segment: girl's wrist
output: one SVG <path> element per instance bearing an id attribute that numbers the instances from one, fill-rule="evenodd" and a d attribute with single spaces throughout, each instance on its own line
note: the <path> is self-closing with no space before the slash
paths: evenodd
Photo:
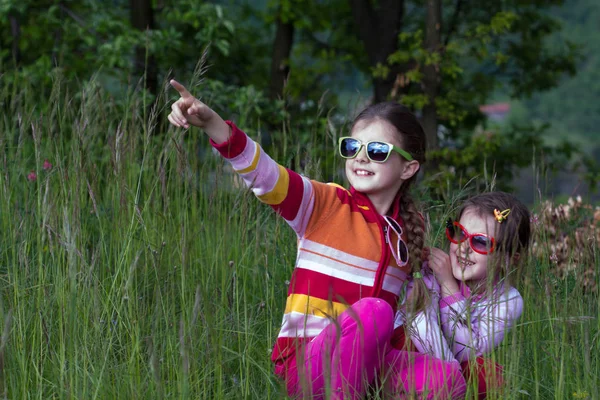
<path id="1" fill-rule="evenodd" d="M 217 144 L 224 143 L 228 141 L 231 135 L 231 128 L 218 114 L 214 113 L 212 118 L 210 122 L 205 125 L 203 129 L 210 138 Z"/>

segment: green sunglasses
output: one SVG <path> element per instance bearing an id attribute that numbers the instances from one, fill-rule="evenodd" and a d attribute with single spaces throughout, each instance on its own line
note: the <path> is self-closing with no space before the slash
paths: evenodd
<path id="1" fill-rule="evenodd" d="M 351 159 L 356 157 L 364 145 L 366 148 L 366 153 L 368 158 L 373 162 L 382 163 L 388 159 L 392 151 L 395 151 L 408 161 L 412 161 L 413 157 L 408 152 L 389 143 L 378 141 L 371 141 L 364 143 L 357 139 L 350 137 L 341 137 L 339 140 L 339 152 L 342 158 Z"/>

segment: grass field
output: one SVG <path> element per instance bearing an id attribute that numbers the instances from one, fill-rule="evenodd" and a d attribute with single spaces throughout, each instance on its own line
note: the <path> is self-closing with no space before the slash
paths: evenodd
<path id="1" fill-rule="evenodd" d="M 9 399 L 283 399 L 281 385 L 272 372 L 270 352 L 279 327 L 295 256 L 295 236 L 284 222 L 246 190 L 238 188 L 222 161 L 211 153 L 201 131 L 160 130 L 168 111 L 148 112 L 134 91 L 123 101 L 113 101 L 92 82 L 83 84 L 78 92 L 69 92 L 59 81 L 48 97 L 0 79 L 0 334 L 0 396 Z M 547 231 L 539 228 L 537 255 L 529 260 L 519 288 L 525 300 L 525 313 L 494 357 L 504 366 L 508 385 L 504 398 L 566 399 L 571 398 L 599 398 L 600 356 L 598 277 L 593 273 L 592 283 L 584 287 L 585 270 L 599 270 L 598 241 L 592 239 L 582 258 L 575 257 L 576 248 L 566 250 L 567 264 L 572 254 L 575 266 L 559 275 Z M 565 236 L 575 232 L 575 222 L 565 225 Z M 442 237 L 433 229 L 430 243 Z M 448 212 L 432 207 L 430 214 Z"/>

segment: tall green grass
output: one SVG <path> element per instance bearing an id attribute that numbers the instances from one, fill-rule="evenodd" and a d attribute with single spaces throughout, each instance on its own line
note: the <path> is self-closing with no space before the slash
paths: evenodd
<path id="1" fill-rule="evenodd" d="M 119 100 L 109 97 L 93 80 L 72 91 L 58 77 L 51 93 L 38 93 L 24 82 L 14 82 L 5 74 L 0 77 L 0 329 L 0 396 L 12 399 L 144 399 L 185 398 L 226 399 L 277 399 L 285 397 L 280 383 L 273 373 L 269 355 L 280 325 L 289 279 L 295 259 L 295 235 L 269 208 L 260 204 L 247 190 L 240 187 L 221 159 L 212 153 L 203 134 L 196 129 L 186 133 L 165 126 L 166 108 L 150 107 L 136 90 Z M 508 387 L 502 398 L 598 398 L 599 356 L 598 294 L 582 292 L 576 281 L 552 281 L 549 258 L 530 260 L 520 289 L 526 301 L 525 313 L 494 357 L 505 366 Z M 156 104 L 171 104 L 163 93 Z M 276 154 L 276 158 L 286 160 L 286 154 Z M 45 171 L 45 159 L 53 166 Z"/>

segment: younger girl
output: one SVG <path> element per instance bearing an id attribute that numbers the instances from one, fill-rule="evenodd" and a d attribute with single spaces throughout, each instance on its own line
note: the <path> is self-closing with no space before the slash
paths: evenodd
<path id="1" fill-rule="evenodd" d="M 431 248 L 428 256 L 429 266 L 424 268 L 423 279 L 430 288 L 435 300 L 425 312 L 418 314 L 410 322 L 408 330 L 411 341 L 419 351 L 449 361 L 455 358 L 462 363 L 463 371 L 467 378 L 472 372 L 477 372 L 480 398 L 485 398 L 486 383 L 496 386 L 502 383 L 501 368 L 480 356 L 490 352 L 501 343 L 505 334 L 515 323 L 522 313 L 523 303 L 522 297 L 512 284 L 517 276 L 521 260 L 528 248 L 530 236 L 530 214 L 526 207 L 512 195 L 502 192 L 491 192 L 472 197 L 463 204 L 458 214 L 458 221 L 447 221 L 446 235 L 451 244 L 449 254 L 437 248 Z M 397 326 L 406 321 L 406 316 L 399 314 Z M 472 371 L 471 365 L 475 365 L 476 370 Z M 441 322 L 441 332 L 437 328 Z M 468 364 L 471 359 L 476 364 Z"/>
<path id="2" fill-rule="evenodd" d="M 288 222 L 298 236 L 298 254 L 288 293 L 281 329 L 272 353 L 276 374 L 285 380 L 288 392 L 293 397 L 325 398 L 329 391 L 332 399 L 361 398 L 366 392 L 366 386 L 373 381 L 382 369 L 397 371 L 390 380 L 392 390 L 416 391 L 431 396 L 447 396 L 454 385 L 464 393 L 464 380 L 456 363 L 446 363 L 428 356 L 392 350 L 389 346 L 396 307 L 403 285 L 413 270 L 419 271 L 423 238 L 422 221 L 407 191 L 425 158 L 425 135 L 418 121 L 406 108 L 395 103 L 382 103 L 367 108 L 355 119 L 349 136 L 339 139 L 339 154 L 346 159 L 346 175 L 352 187 L 349 191 L 337 185 L 320 183 L 306 178 L 276 163 L 253 141 L 233 123 L 225 121 L 207 106 L 195 98 L 179 83 L 171 81 L 182 97 L 173 104 L 168 119 L 174 126 L 187 128 L 192 125 L 202 128 L 211 139 L 211 143 L 232 166 L 261 201 L 268 204 Z M 405 371 L 409 363 L 424 373 L 419 381 L 409 381 Z M 418 288 L 412 298 L 419 300 L 420 293 Z"/>

